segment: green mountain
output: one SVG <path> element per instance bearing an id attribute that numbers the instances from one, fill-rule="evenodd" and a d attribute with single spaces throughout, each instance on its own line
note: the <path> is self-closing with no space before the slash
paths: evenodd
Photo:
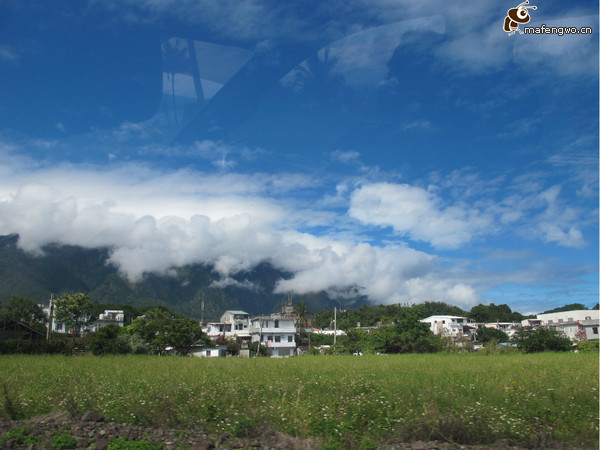
<path id="1" fill-rule="evenodd" d="M 52 294 L 57 295 L 70 292 L 86 292 L 95 303 L 127 304 L 135 306 L 163 305 L 188 317 L 201 318 L 202 293 L 205 299 L 205 320 L 217 320 L 226 309 L 238 309 L 246 311 L 252 315 L 269 313 L 279 310 L 286 300 L 286 295 L 273 293 L 277 280 L 290 278 L 291 274 L 278 270 L 266 262 L 257 265 L 252 270 L 240 272 L 232 276 L 237 283 L 220 288 L 217 283 L 221 280 L 211 265 L 198 264 L 173 268 L 170 275 L 145 274 L 140 281 L 133 283 L 119 273 L 116 267 L 107 263 L 110 253 L 110 248 L 97 248 L 93 249 L 64 245 L 49 245 L 43 248 L 43 255 L 30 255 L 17 247 L 18 235 L 0 236 L 0 303 L 14 294 L 30 297 L 41 303 L 46 303 Z M 324 292 L 294 296 L 294 302 L 304 301 L 309 310 L 314 313 L 341 305 L 355 308 L 368 302 L 365 297 L 346 298 L 332 298 Z"/>

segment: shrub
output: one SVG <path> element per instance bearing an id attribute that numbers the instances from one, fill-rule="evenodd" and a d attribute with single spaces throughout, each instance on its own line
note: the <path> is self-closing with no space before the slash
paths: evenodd
<path id="1" fill-rule="evenodd" d="M 107 450 L 158 450 L 162 448 L 162 447 L 150 441 L 145 440 L 139 441 L 129 441 L 124 437 L 119 437 L 112 442 L 108 444 Z"/>
<path id="2" fill-rule="evenodd" d="M 39 439 L 36 435 L 31 434 L 26 426 L 17 426 L 4 434 L 0 440 L 0 446 L 4 447 L 21 446 L 28 446 L 35 445 L 39 443 Z"/>
<path id="3" fill-rule="evenodd" d="M 51 448 L 57 450 L 75 449 L 77 445 L 77 442 L 75 438 L 69 434 L 63 433 L 57 433 L 52 436 L 51 444 Z"/>
<path id="4" fill-rule="evenodd" d="M 41 340 L 32 340 L 10 339 L 5 340 L 0 340 L 0 354 L 57 354 L 61 353 L 65 354 L 69 353 L 68 345 L 66 339 L 58 339 L 48 342 Z"/>
<path id="5" fill-rule="evenodd" d="M 99 329 L 91 336 L 90 340 L 89 347 L 93 354 L 97 355 L 108 354 L 124 354 L 130 352 L 131 349 L 127 341 L 120 337 L 123 333 L 122 328 L 114 324 L 110 324 Z"/>
<path id="6" fill-rule="evenodd" d="M 598 352 L 600 347 L 599 345 L 599 341 L 594 341 L 584 340 L 586 341 L 582 341 L 577 344 L 577 349 L 581 352 Z"/>
<path id="7" fill-rule="evenodd" d="M 520 330 L 513 338 L 519 349 L 527 353 L 547 351 L 569 351 L 571 348 L 572 341 L 557 331 L 548 329 L 541 328 L 534 330 Z"/>
<path id="8" fill-rule="evenodd" d="M 496 340 L 499 342 L 509 342 L 509 337 L 504 331 L 493 328 L 483 327 L 477 330 L 477 341 L 482 343 L 486 343 L 492 340 Z"/>

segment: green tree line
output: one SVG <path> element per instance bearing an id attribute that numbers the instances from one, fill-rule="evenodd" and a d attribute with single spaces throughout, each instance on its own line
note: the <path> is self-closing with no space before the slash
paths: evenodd
<path id="1" fill-rule="evenodd" d="M 187 355 L 195 345 L 212 347 L 212 343 L 198 322 L 171 311 L 163 306 L 139 308 L 120 305 L 101 305 L 93 304 L 85 293 L 64 294 L 54 300 L 54 320 L 65 325 L 65 329 L 71 336 L 80 335 L 86 326 L 90 325 L 98 315 L 106 309 L 122 309 L 126 311 L 126 322 L 130 323 L 123 327 L 113 324 L 102 327 L 95 332 L 88 333 L 75 343 L 75 338 L 69 345 L 66 341 L 67 334 L 53 333 L 51 341 L 59 341 L 43 344 L 26 343 L 47 333 L 48 318 L 40 305 L 30 298 L 13 295 L 0 307 L 0 325 L 5 329 L 16 330 L 13 339 L 0 341 L 0 353 L 22 352 L 29 353 L 46 352 L 51 353 L 72 351 L 75 346 L 84 347 L 96 354 L 121 353 L 162 353 L 168 347 L 172 347 L 178 354 Z"/>

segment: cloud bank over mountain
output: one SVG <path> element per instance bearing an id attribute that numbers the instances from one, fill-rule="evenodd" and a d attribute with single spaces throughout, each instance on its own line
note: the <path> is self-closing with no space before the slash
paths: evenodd
<path id="1" fill-rule="evenodd" d="M 318 207 L 318 203 L 300 201 L 298 193 L 320 182 L 306 175 L 280 174 L 207 173 L 189 169 L 166 171 L 144 164 L 121 164 L 111 168 L 75 165 L 31 169 L 29 162 L 5 150 L 6 159 L 13 165 L 4 167 L 4 176 L 0 184 L 0 234 L 19 233 L 19 247 L 35 253 L 48 243 L 111 248 L 110 261 L 131 280 L 136 282 L 145 272 L 166 273 L 173 267 L 196 263 L 210 263 L 225 281 L 236 272 L 248 270 L 264 260 L 294 275 L 290 280 L 279 280 L 276 291 L 304 293 L 322 291 L 367 295 L 372 301 L 384 303 L 407 301 L 442 300 L 466 307 L 484 300 L 480 291 L 497 283 L 493 276 L 483 273 L 477 278 L 458 261 L 436 255 L 436 249 L 454 249 L 476 243 L 480 237 L 494 234 L 530 232 L 530 237 L 568 246 L 579 245 L 583 238 L 576 225 L 582 220 L 583 212 L 574 207 L 561 205 L 559 186 L 529 194 L 524 187 L 512 186 L 513 193 L 499 201 L 459 191 L 458 182 L 450 183 L 460 201 L 444 200 L 441 196 L 446 181 L 442 179 L 428 188 L 402 183 L 355 180 L 342 196 L 344 209 Z M 374 229 L 390 227 L 398 239 L 382 245 L 362 236 L 365 225 Z M 410 242 L 428 243 L 424 248 L 411 247 Z M 488 190 L 495 190 L 497 182 L 488 183 Z"/>

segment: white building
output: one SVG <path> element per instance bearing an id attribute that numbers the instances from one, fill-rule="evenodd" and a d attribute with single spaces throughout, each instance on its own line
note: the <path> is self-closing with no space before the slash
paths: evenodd
<path id="1" fill-rule="evenodd" d="M 276 357 L 289 356 L 293 355 L 296 350 L 296 334 L 295 317 L 293 314 L 293 307 L 289 299 L 281 312 L 272 314 L 255 317 L 250 320 L 250 331 L 252 342 L 258 342 L 262 345 L 266 346 L 268 355 Z"/>
<path id="2" fill-rule="evenodd" d="M 227 345 L 218 345 L 214 348 L 200 347 L 196 347 L 191 350 L 189 354 L 192 356 L 201 357 L 225 357 L 227 353 Z"/>
<path id="3" fill-rule="evenodd" d="M 537 314 L 537 318 L 540 322 L 540 326 L 559 331 L 563 333 L 569 338 L 574 341 L 587 340 L 599 340 L 599 335 L 598 331 L 600 322 L 599 310 L 575 310 L 569 311 L 541 314 Z"/>
<path id="4" fill-rule="evenodd" d="M 431 330 L 435 335 L 439 335 L 443 337 L 449 337 L 455 340 L 474 340 L 476 331 L 478 327 L 474 322 L 470 322 L 466 317 L 445 315 L 439 315 L 435 316 L 430 316 L 420 321 L 429 324 Z"/>
<path id="5" fill-rule="evenodd" d="M 56 321 L 55 315 L 55 311 L 53 311 L 52 316 L 51 331 L 59 333 L 67 333 L 94 332 L 101 328 L 110 324 L 114 324 L 121 327 L 125 326 L 125 318 L 124 311 L 120 310 L 106 310 L 100 314 L 96 320 L 83 326 L 81 330 L 68 330 L 65 324 Z M 50 318 L 50 305 L 46 306 L 40 305 L 48 318 Z"/>
<path id="6" fill-rule="evenodd" d="M 122 327 L 126 326 L 125 325 L 125 318 L 124 311 L 120 310 L 106 310 L 100 314 L 97 320 L 93 323 L 91 327 L 93 331 L 97 331 L 100 328 L 112 324 Z"/>
<path id="7" fill-rule="evenodd" d="M 227 310 L 221 317 L 219 322 L 210 322 L 202 329 L 213 341 L 221 337 L 228 339 L 233 339 L 250 340 L 249 323 L 249 314 L 243 311 Z"/>
<path id="8" fill-rule="evenodd" d="M 600 316 L 598 310 L 573 310 L 575 311 L 556 312 L 552 313 L 538 314 L 537 319 L 541 320 L 541 325 L 544 326 L 555 325 L 560 323 L 573 322 L 577 322 L 587 320 L 599 320 Z"/>
<path id="9" fill-rule="evenodd" d="M 223 357 L 227 356 L 227 349 L 226 340 L 234 339 L 242 342 L 242 348 L 240 351 L 240 356 L 249 356 L 248 344 L 251 338 L 249 330 L 249 315 L 246 311 L 231 310 L 227 310 L 222 315 L 219 322 L 209 322 L 202 328 L 203 332 L 207 334 L 211 340 L 217 343 L 216 348 L 197 347 L 189 353 L 194 356 L 205 357 Z"/>
<path id="10" fill-rule="evenodd" d="M 541 325 L 541 320 L 536 318 L 537 319 L 525 319 L 521 321 L 521 327 L 526 330 L 529 330 L 539 328 Z"/>

